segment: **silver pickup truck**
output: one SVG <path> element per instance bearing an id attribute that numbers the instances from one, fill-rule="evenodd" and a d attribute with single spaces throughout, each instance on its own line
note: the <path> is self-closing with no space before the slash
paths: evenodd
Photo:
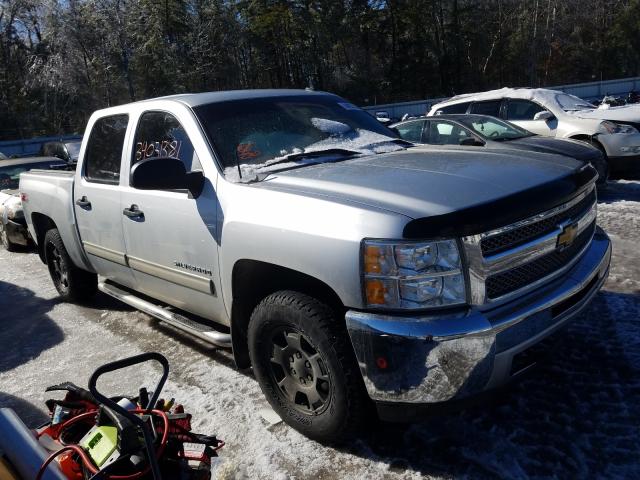
<path id="1" fill-rule="evenodd" d="M 76 172 L 33 171 L 22 175 L 20 185 L 28 227 L 63 299 L 86 301 L 97 289 L 215 345 L 230 347 L 239 368 L 251 366 L 268 401 L 287 423 L 314 439 L 339 442 L 354 434 L 370 417 L 374 405 L 382 419 L 408 419 L 432 404 L 460 400 L 500 386 L 532 365 L 532 347 L 584 310 L 607 277 L 611 252 L 609 237 L 596 225 L 596 174 L 593 168 L 569 157 L 509 150 L 475 152 L 414 146 L 397 138 L 374 118 L 343 99 L 327 93 L 286 90 L 263 90 L 177 95 L 110 108 L 93 113 L 87 125 Z"/>

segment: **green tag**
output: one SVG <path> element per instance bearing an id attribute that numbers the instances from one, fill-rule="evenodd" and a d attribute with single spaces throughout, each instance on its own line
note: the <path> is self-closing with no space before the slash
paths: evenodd
<path id="1" fill-rule="evenodd" d="M 97 426 L 90 430 L 80 442 L 80 446 L 84 448 L 98 467 L 102 466 L 110 457 L 117 448 L 117 444 L 118 432 L 116 427 L 108 426 Z"/>

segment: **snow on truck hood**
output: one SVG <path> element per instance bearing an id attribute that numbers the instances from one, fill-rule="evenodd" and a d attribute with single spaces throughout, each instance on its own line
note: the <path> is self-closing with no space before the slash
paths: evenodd
<path id="1" fill-rule="evenodd" d="M 254 187 L 289 191 L 305 194 L 322 196 L 382 209 L 414 218 L 441 215 L 497 200 L 572 174 L 584 166 L 583 162 L 564 156 L 519 151 L 487 150 L 470 153 L 452 149 L 416 147 L 400 151 L 356 158 L 335 163 L 325 163 L 274 173 L 262 182 L 253 184 Z"/>

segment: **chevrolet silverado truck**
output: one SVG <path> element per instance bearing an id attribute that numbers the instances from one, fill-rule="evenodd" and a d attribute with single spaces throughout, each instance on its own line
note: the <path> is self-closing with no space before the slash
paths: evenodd
<path id="1" fill-rule="evenodd" d="M 507 150 L 465 151 L 414 146 L 398 138 L 375 118 L 334 94 L 293 90 L 258 90 L 176 95 L 100 110 L 90 116 L 75 172 L 32 171 L 21 175 L 20 187 L 27 224 L 62 299 L 86 302 L 97 289 L 214 345 L 231 348 L 238 368 L 251 367 L 267 399 L 286 423 L 319 441 L 340 442 L 355 434 L 376 412 L 382 419 L 403 420 L 422 414 L 426 406 L 470 398 L 504 384 L 532 366 L 531 348 L 584 310 L 607 277 L 611 252 L 609 237 L 596 225 L 596 171 L 589 165 L 566 156 Z"/>

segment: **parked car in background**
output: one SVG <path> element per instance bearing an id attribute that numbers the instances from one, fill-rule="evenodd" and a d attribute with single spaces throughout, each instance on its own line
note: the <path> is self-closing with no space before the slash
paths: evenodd
<path id="1" fill-rule="evenodd" d="M 81 144 L 81 141 L 61 141 L 47 142 L 42 145 L 40 149 L 39 155 L 47 157 L 56 157 L 69 163 L 77 163 Z"/>
<path id="2" fill-rule="evenodd" d="M 629 104 L 633 104 L 640 103 L 640 92 L 633 90 L 628 93 L 628 94 L 626 98 L 626 103 Z"/>
<path id="3" fill-rule="evenodd" d="M 18 188 L 19 184 L 19 175 L 32 169 L 42 169 L 59 168 L 61 164 L 60 158 L 50 157 L 45 158 L 36 157 L 4 160 L 0 164 L 0 241 L 3 247 L 11 251 L 18 245 L 27 246 L 30 238 L 27 229 Z"/>
<path id="4" fill-rule="evenodd" d="M 392 121 L 388 112 L 386 111 L 378 111 L 376 112 L 375 113 L 375 118 L 380 122 L 384 124 L 388 124 Z"/>
<path id="5" fill-rule="evenodd" d="M 511 122 L 535 134 L 560 138 L 568 138 L 588 142 L 600 149 L 603 153 L 611 173 L 619 174 L 638 173 L 640 169 L 640 106 L 636 105 L 598 109 L 593 105 L 577 97 L 558 91 L 544 89 L 512 88 L 504 88 L 487 92 L 459 95 L 433 106 L 427 115 L 472 113 L 494 116 Z"/>
<path id="6" fill-rule="evenodd" d="M 598 185 L 605 186 L 608 176 L 606 162 L 600 149 L 578 140 L 552 138 L 536 135 L 514 124 L 490 116 L 473 114 L 445 114 L 432 117 L 424 117 L 394 124 L 389 127 L 398 133 L 401 138 L 416 143 L 435 145 L 450 145 L 475 148 L 513 149 L 565 155 L 592 164 L 599 174 Z"/>
<path id="7" fill-rule="evenodd" d="M 598 108 L 605 108 L 618 106 L 622 106 L 626 104 L 626 100 L 622 97 L 606 94 L 598 103 Z"/>

